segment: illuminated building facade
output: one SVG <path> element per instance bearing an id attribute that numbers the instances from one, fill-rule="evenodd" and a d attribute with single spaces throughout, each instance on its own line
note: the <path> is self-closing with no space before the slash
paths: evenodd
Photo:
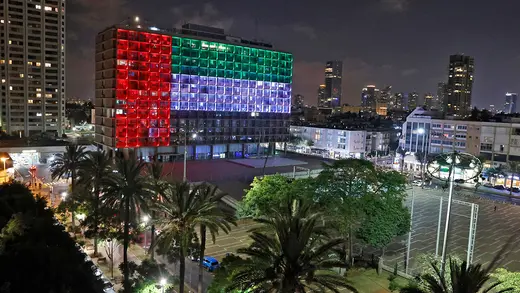
<path id="1" fill-rule="evenodd" d="M 342 61 L 327 61 L 325 69 L 325 101 L 321 107 L 331 108 L 335 108 L 341 106 L 342 90 L 342 69 L 343 65 Z"/>
<path id="2" fill-rule="evenodd" d="M 98 34 L 96 44 L 96 143 L 109 150 L 132 148 L 138 148 L 144 158 L 156 153 L 167 160 L 184 151 L 184 143 L 188 146 L 187 155 L 193 159 L 241 157 L 258 152 L 261 145 L 272 150 L 274 143 L 287 141 L 289 134 L 289 120 L 291 105 L 292 68 L 293 60 L 292 54 L 273 50 L 271 45 L 228 36 L 220 29 L 188 24 L 181 29 L 166 32 L 155 28 L 144 29 L 136 25 L 124 25 L 112 27 Z"/>
<path id="3" fill-rule="evenodd" d="M 459 54 L 450 56 L 449 73 L 447 87 L 447 95 L 444 101 L 446 114 L 450 116 L 460 117 L 464 117 L 468 115 L 471 109 L 472 88 L 473 84 L 474 64 L 474 58 L 464 55 Z"/>

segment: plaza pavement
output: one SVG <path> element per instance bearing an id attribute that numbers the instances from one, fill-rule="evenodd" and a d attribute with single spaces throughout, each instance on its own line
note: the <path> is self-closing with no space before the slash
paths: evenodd
<path id="1" fill-rule="evenodd" d="M 493 259 L 512 236 L 519 236 L 514 238 L 512 244 L 500 266 L 515 271 L 520 271 L 520 248 L 519 244 L 520 234 L 520 207 L 503 198 L 498 201 L 490 199 L 495 197 L 488 197 L 482 194 L 475 194 L 473 190 L 464 190 L 454 191 L 454 199 L 479 205 L 473 262 L 487 264 Z M 410 273 L 414 273 L 417 266 L 417 256 L 424 253 L 434 254 L 436 245 L 440 198 L 443 197 L 443 207 L 441 217 L 441 229 L 439 245 L 439 254 L 441 253 L 448 196 L 448 192 L 440 189 L 423 189 L 414 187 L 415 196 L 414 211 L 412 225 L 412 236 L 410 250 Z M 453 203 L 452 208 L 447 247 L 448 255 L 456 255 L 465 261 L 468 244 L 470 217 L 471 210 L 469 206 Z M 384 258 L 385 264 L 394 267 L 396 262 L 400 271 L 404 271 L 406 252 L 407 234 L 397 239 L 387 248 Z M 409 195 L 408 206 L 411 203 Z"/>

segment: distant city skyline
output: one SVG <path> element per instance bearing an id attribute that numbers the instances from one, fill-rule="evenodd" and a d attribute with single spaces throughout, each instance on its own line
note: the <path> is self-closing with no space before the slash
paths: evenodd
<path id="1" fill-rule="evenodd" d="M 470 6 L 463 0 L 445 1 L 394 1 L 372 0 L 354 2 L 348 1 L 332 0 L 323 5 L 307 2 L 291 5 L 287 2 L 280 4 L 273 0 L 265 0 L 260 6 L 252 3 L 240 5 L 230 5 L 226 2 L 210 2 L 199 0 L 187 2 L 156 0 L 153 5 L 138 1 L 93 1 L 82 0 L 67 2 L 67 96 L 94 97 L 94 41 L 96 33 L 109 26 L 136 15 L 157 27 L 170 28 L 186 22 L 191 22 L 222 27 L 230 34 L 260 39 L 273 43 L 274 48 L 294 53 L 293 92 L 304 95 L 306 104 L 317 105 L 316 91 L 323 82 L 323 65 L 328 60 L 343 60 L 342 103 L 359 104 L 359 94 L 365 85 L 376 84 L 381 88 L 385 85 L 392 85 L 392 92 L 435 93 L 438 82 L 447 82 L 446 72 L 449 55 L 459 52 L 472 56 L 478 61 L 472 98 L 474 106 L 485 107 L 500 99 L 502 105 L 505 91 L 520 92 L 520 86 L 517 81 L 520 64 L 520 39 L 511 37 L 516 34 L 516 11 L 520 11 L 520 1 L 497 0 L 493 2 L 493 10 L 486 1 L 473 1 Z M 380 46 L 367 46 L 366 42 L 355 41 L 368 38 L 387 45 L 383 51 Z M 379 20 L 365 25 L 366 15 L 371 15 Z M 453 23 L 443 20 L 456 18 L 458 24 L 454 28 Z"/>

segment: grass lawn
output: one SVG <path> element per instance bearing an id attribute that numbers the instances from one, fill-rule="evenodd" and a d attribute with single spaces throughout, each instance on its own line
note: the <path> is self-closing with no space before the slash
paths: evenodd
<path id="1" fill-rule="evenodd" d="M 347 274 L 347 278 L 357 290 L 361 293 L 387 293 L 391 292 L 388 288 L 389 283 L 388 278 L 391 274 L 385 271 L 380 275 L 378 275 L 376 269 L 352 269 Z M 399 285 L 404 286 L 409 282 L 405 279 L 397 276 L 397 281 Z"/>

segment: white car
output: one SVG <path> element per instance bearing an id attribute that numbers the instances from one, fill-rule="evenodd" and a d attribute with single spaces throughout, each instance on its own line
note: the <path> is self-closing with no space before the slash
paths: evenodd
<path id="1" fill-rule="evenodd" d="M 412 183 L 412 185 L 417 186 L 422 186 L 423 184 L 424 183 L 420 180 L 414 180 Z"/>

